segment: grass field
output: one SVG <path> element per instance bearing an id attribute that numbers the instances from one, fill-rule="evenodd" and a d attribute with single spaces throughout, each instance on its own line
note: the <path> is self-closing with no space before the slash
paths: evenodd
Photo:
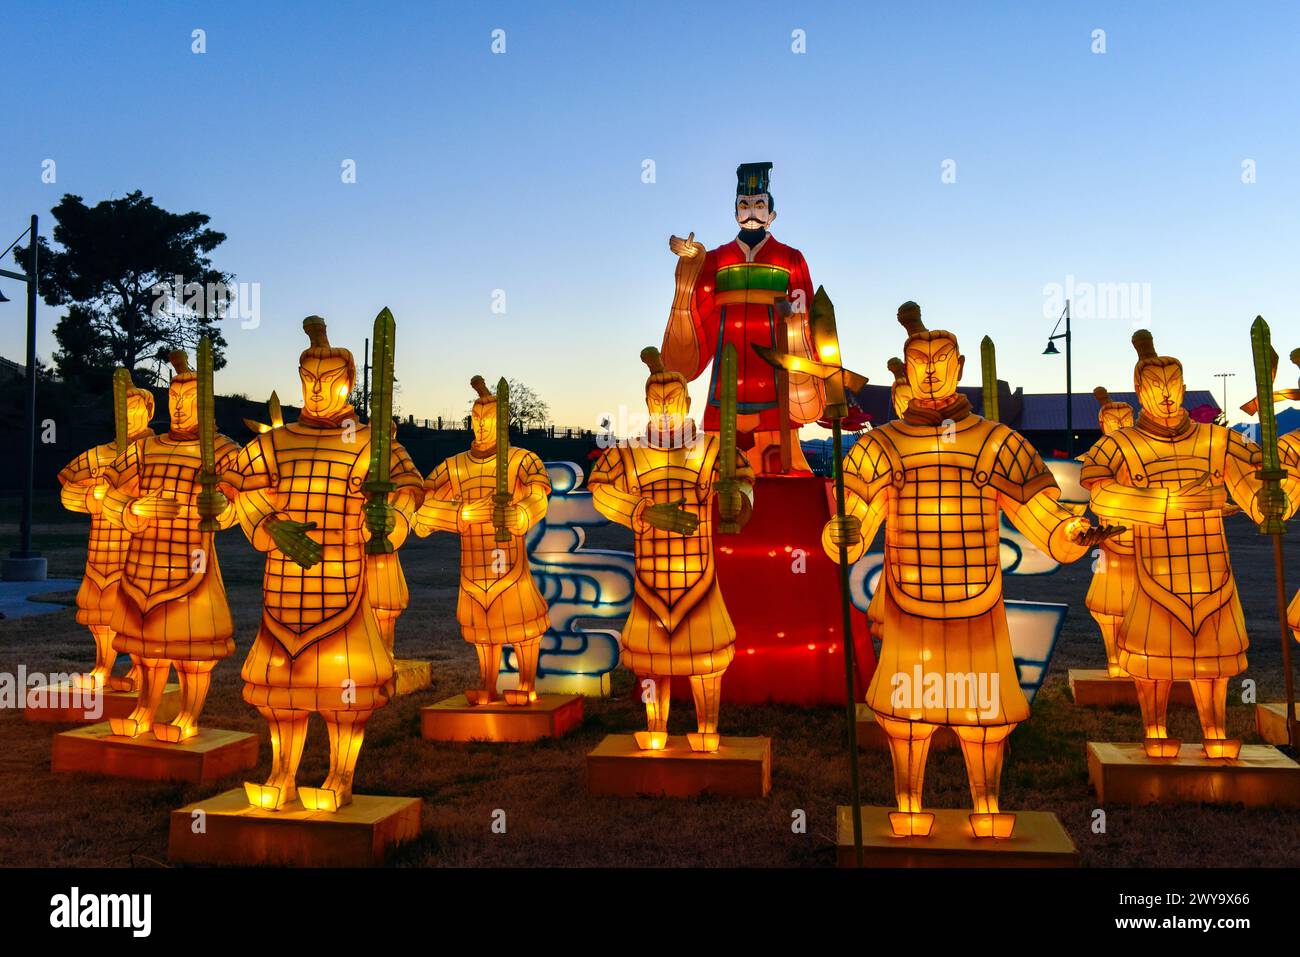
<path id="1" fill-rule="evenodd" d="M 414 539 L 401 551 L 412 595 L 411 607 L 397 625 L 397 653 L 434 661 L 434 688 L 396 699 L 372 719 L 358 771 L 357 792 L 423 797 L 423 835 L 397 851 L 392 863 L 410 866 L 721 866 L 832 866 L 835 809 L 849 794 L 840 709 L 729 705 L 723 704 L 723 733 L 773 737 L 772 794 L 762 801 L 591 798 L 584 793 L 584 755 L 608 732 L 637 730 L 642 717 L 631 696 L 631 676 L 620 671 L 610 700 L 587 700 L 585 724 L 565 740 L 509 746 L 429 744 L 419 737 L 418 707 L 464 690 L 474 679 L 473 654 L 461 639 L 454 618 L 458 552 L 454 536 Z M 1032 719 L 1015 730 L 1003 778 L 1003 808 L 1052 810 L 1073 836 L 1086 866 L 1293 866 L 1300 861 L 1300 811 L 1247 810 L 1233 807 L 1108 808 L 1105 834 L 1091 831 L 1095 801 L 1086 782 L 1086 740 L 1135 740 L 1142 734 L 1135 710 L 1086 710 L 1072 705 L 1065 682 L 1067 668 L 1102 664 L 1101 641 L 1082 603 L 1090 572 L 1082 562 L 1049 577 L 1007 579 L 1009 597 L 1068 602 L 1072 610 Z M 240 783 L 240 777 L 204 787 L 54 775 L 49 771 L 50 739 L 59 727 L 28 723 L 14 710 L 0 711 L 0 865 L 149 866 L 165 862 L 169 810 Z M 263 780 L 270 760 L 264 724 L 240 696 L 239 670 L 259 617 L 261 558 L 235 529 L 219 536 L 218 551 L 236 624 L 237 652 L 218 667 L 203 721 L 209 726 L 250 731 L 260 735 L 262 761 L 252 779 Z M 1261 700 L 1281 699 L 1282 677 L 1269 545 L 1244 518 L 1230 519 L 1230 538 L 1252 642 L 1247 677 L 1257 682 Z M 86 669 L 94 656 L 89 635 L 68 610 L 0 623 L 0 671 L 66 672 Z M 50 559 L 50 577 L 80 577 L 86 520 L 61 512 L 48 492 L 37 503 L 36 545 Z M 959 752 L 933 752 L 925 785 L 928 805 L 963 808 L 970 802 Z M 864 752 L 861 766 L 864 801 L 884 805 L 893 800 L 889 762 L 884 752 Z M 299 783 L 317 783 L 327 770 L 324 726 L 313 724 Z M 1255 741 L 1252 715 L 1235 684 L 1230 700 L 1230 732 Z M 17 500 L 0 497 L 0 550 L 16 546 Z M 1199 741 L 1199 729 L 1190 709 L 1174 709 L 1171 733 Z M 793 834 L 790 817 L 798 808 L 807 812 L 807 834 Z M 674 731 L 686 731 L 690 708 L 675 710 Z M 506 811 L 506 833 L 492 832 L 495 810 Z M 1289 581 L 1300 586 L 1300 561 L 1290 561 Z M 628 547 L 613 531 L 599 545 Z"/>

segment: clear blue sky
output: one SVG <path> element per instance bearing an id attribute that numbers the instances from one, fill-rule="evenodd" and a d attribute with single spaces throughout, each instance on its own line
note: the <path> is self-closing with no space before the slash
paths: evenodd
<path id="1" fill-rule="evenodd" d="M 537 388 L 562 424 L 591 424 L 598 413 L 641 404 L 640 347 L 659 343 L 673 288 L 668 234 L 692 231 L 710 247 L 729 240 L 736 163 L 772 160 L 778 238 L 805 251 L 813 276 L 835 299 L 847 362 L 881 383 L 902 339 L 893 315 L 901 300 L 919 300 L 930 324 L 954 329 L 973 358 L 985 332 L 998 342 L 1000 376 L 1031 391 L 1061 391 L 1065 362 L 1040 356 L 1053 321 L 1043 318 L 1046 284 L 1135 283 L 1150 290 L 1150 325 L 1161 351 L 1184 358 L 1191 387 L 1220 389 L 1212 373 L 1229 372 L 1233 408 L 1249 394 L 1249 320 L 1264 313 L 1284 356 L 1300 339 L 1293 299 L 1300 217 L 1300 6 L 1288 3 L 946 4 L 645 3 L 425 4 L 8 4 L 0 39 L 4 102 L 0 139 L 0 247 L 20 231 L 33 210 L 43 217 L 66 191 L 94 202 L 139 188 L 169 210 L 203 210 L 230 240 L 215 252 L 215 264 L 261 286 L 262 326 L 228 329 L 230 365 L 218 375 L 219 391 L 295 396 L 301 317 L 324 314 L 336 343 L 359 347 L 381 305 L 398 317 L 399 408 L 420 417 L 464 414 L 472 373 L 515 376 Z M 1075 320 L 1075 387 L 1131 387 L 1133 315 Z M 0 355 L 22 358 L 21 287 L 1 281 L 13 304 L 0 305 Z M 49 357 L 56 311 L 42 307 L 40 354 Z M 57 161 L 57 183 L 41 183 L 42 160 Z M 341 162 L 356 160 L 357 183 L 340 182 Z M 191 53 L 193 29 L 206 30 L 207 53 Z M 506 53 L 490 52 L 493 29 L 506 30 Z M 493 289 L 506 291 L 506 315 L 491 312 Z M 791 52 L 793 30 L 806 30 L 806 54 Z M 656 183 L 641 182 L 643 160 L 656 162 Z M 956 183 L 940 181 L 944 161 L 956 161 Z M 1105 54 L 1092 53 L 1094 29 L 1105 30 Z M 1244 160 L 1254 160 L 1257 182 L 1242 183 Z"/>

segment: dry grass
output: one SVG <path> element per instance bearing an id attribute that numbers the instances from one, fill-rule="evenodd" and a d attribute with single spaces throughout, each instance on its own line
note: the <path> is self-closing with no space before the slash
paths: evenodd
<path id="1" fill-rule="evenodd" d="M 372 719 L 358 775 L 358 791 L 423 797 L 424 834 L 395 854 L 393 864 L 415 866 L 581 865 L 826 866 L 833 864 L 833 808 L 848 799 L 841 710 L 723 705 L 724 732 L 772 736 L 774 756 L 772 794 L 766 801 L 590 798 L 584 792 L 584 756 L 606 733 L 639 727 L 629 676 L 620 672 L 611 700 L 588 700 L 584 727 L 564 740 L 513 746 L 429 744 L 418 736 L 418 707 L 460 691 L 473 680 L 473 658 L 458 635 L 454 619 L 457 549 L 451 536 L 411 542 L 402 552 L 414 601 L 398 624 L 398 654 L 434 660 L 434 688 L 395 700 Z M 1300 861 L 1300 812 L 1214 807 L 1108 809 L 1107 834 L 1089 830 L 1095 802 L 1088 787 L 1084 754 L 1086 740 L 1134 740 L 1141 732 L 1134 710 L 1079 710 L 1070 702 L 1064 678 L 1067 667 L 1101 663 L 1100 641 L 1082 605 L 1088 569 L 1076 566 L 1051 577 L 1008 580 L 1011 596 L 1071 602 L 1073 610 L 1032 720 L 1015 731 L 1004 775 L 1004 807 L 1054 811 L 1070 831 L 1087 865 L 1284 866 Z M 67 866 L 147 864 L 165 861 L 168 811 L 240 782 L 238 778 L 205 787 L 51 775 L 49 768 L 50 738 L 59 728 L 27 723 L 18 712 L 0 712 L 0 864 Z M 261 776 L 267 771 L 268 753 L 262 721 L 240 698 L 239 665 L 256 628 L 262 560 L 235 531 L 219 538 L 220 558 L 237 626 L 235 656 L 218 667 L 204 719 L 209 726 L 254 731 L 262 738 Z M 1243 519 L 1233 519 L 1231 538 L 1253 639 L 1250 672 L 1265 697 L 1281 697 L 1280 663 L 1268 546 Z M 0 623 L 0 670 L 71 671 L 87 667 L 92 644 L 69 610 Z M 60 512 L 50 495 L 38 509 L 37 544 L 49 558 L 51 577 L 77 577 L 84 557 L 83 525 Z M 969 801 L 960 754 L 934 752 L 927 777 L 927 803 L 960 808 Z M 866 752 L 862 762 L 864 800 L 883 805 L 891 801 L 890 766 L 884 753 Z M 326 759 L 323 727 L 314 724 L 302 769 L 303 783 L 323 779 Z M 1254 741 L 1251 709 L 1238 704 L 1229 711 L 1233 732 Z M 1199 734 L 1193 715 L 1180 709 L 1173 730 L 1195 740 Z M 793 810 L 807 811 L 808 834 L 791 833 Z M 13 548 L 16 531 L 11 521 L 0 527 L 0 549 Z M 506 811 L 507 832 L 492 833 L 492 812 Z M 673 722 L 684 731 L 690 706 L 684 701 Z M 1300 563 L 1292 562 L 1291 581 L 1300 585 Z M 16 515 L 16 502 L 5 499 L 4 515 Z"/>

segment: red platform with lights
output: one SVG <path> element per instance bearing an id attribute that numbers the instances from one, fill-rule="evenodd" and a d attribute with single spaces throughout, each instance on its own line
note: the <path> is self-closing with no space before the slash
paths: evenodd
<path id="1" fill-rule="evenodd" d="M 737 634 L 737 655 L 724 677 L 723 694 L 727 703 L 844 704 L 845 688 L 838 567 L 823 551 L 819 534 L 834 510 L 833 487 L 827 478 L 773 476 L 756 479 L 753 517 L 739 534 L 714 536 L 718 579 Z M 861 700 L 877 663 L 864 615 L 854 608 L 852 614 L 858 681 L 857 700 Z"/>

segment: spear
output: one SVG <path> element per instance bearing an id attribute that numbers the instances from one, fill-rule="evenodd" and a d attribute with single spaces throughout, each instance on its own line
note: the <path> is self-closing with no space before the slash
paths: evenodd
<path id="1" fill-rule="evenodd" d="M 1276 355 L 1271 346 L 1271 335 L 1268 323 L 1258 315 L 1251 327 L 1252 350 L 1256 383 L 1262 464 L 1257 474 L 1264 486 L 1279 489 L 1286 473 L 1281 467 L 1274 400 L 1274 377 L 1276 369 Z M 1258 526 L 1261 534 L 1272 536 L 1278 611 L 1280 619 L 1286 703 L 1286 715 L 1289 745 L 1294 748 L 1297 742 L 1290 631 L 1287 619 L 1287 603 L 1282 536 L 1286 531 L 1286 525 L 1281 514 L 1270 507 Z"/>
<path id="2" fill-rule="evenodd" d="M 370 458 L 368 476 L 363 488 L 369 493 L 371 505 L 386 503 L 394 487 L 390 480 L 392 429 L 392 411 L 395 347 L 395 320 L 389 309 L 385 306 L 376 317 L 373 325 L 372 356 L 374 375 L 370 400 Z M 372 535 L 366 546 L 367 554 L 384 554 L 393 552 L 394 548 L 387 534 Z"/>
<path id="3" fill-rule="evenodd" d="M 737 417 L 738 383 L 737 357 L 734 345 L 727 342 L 722 351 L 719 389 L 720 405 L 720 427 L 719 432 L 720 444 L 719 461 L 720 477 L 722 481 L 733 481 L 735 476 L 737 449 Z M 719 533 L 734 534 L 740 532 L 737 522 L 719 521 Z"/>
<path id="4" fill-rule="evenodd" d="M 113 403 L 115 434 L 115 450 L 118 455 L 124 452 L 129 441 L 128 400 L 128 395 L 131 384 L 131 377 L 129 371 L 123 367 L 117 367 L 113 374 Z"/>
<path id="5" fill-rule="evenodd" d="M 985 335 L 981 342 L 982 392 L 983 418 L 995 422 L 1000 421 L 996 367 L 996 355 L 994 343 L 990 337 Z"/>

